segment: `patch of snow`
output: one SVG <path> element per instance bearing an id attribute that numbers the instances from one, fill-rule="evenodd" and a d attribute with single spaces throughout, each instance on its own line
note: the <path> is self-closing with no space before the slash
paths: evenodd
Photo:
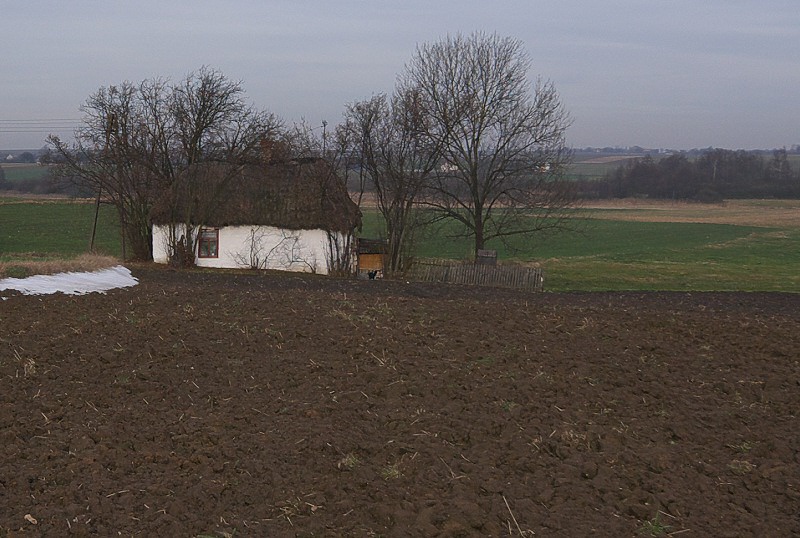
<path id="1" fill-rule="evenodd" d="M 122 265 L 92 272 L 72 272 L 49 275 L 37 275 L 26 278 L 12 278 L 0 279 L 0 291 L 7 290 L 16 290 L 25 295 L 32 295 L 51 294 L 59 292 L 70 295 L 80 295 L 95 292 L 104 293 L 109 290 L 119 288 L 130 287 L 138 284 L 138 279 L 132 276 L 130 271 Z"/>

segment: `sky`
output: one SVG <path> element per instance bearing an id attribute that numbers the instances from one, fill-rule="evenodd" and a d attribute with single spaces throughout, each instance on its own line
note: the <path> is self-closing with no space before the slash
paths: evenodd
<path id="1" fill-rule="evenodd" d="M 33 149 L 42 147 L 49 132 L 66 137 L 82 118 L 81 107 L 100 87 L 155 78 L 177 80 L 206 65 L 243 84 L 247 99 L 258 108 L 269 110 L 289 123 L 304 120 L 312 125 L 339 124 L 346 104 L 383 92 L 390 93 L 398 76 L 419 45 L 451 35 L 479 31 L 520 39 L 531 59 L 531 87 L 538 76 L 553 82 L 572 121 L 566 140 L 571 147 L 611 147 L 765 149 L 800 145 L 800 11 L 797 0 L 460 0 L 136 0 L 2 0 L 0 19 L 0 149 Z"/>

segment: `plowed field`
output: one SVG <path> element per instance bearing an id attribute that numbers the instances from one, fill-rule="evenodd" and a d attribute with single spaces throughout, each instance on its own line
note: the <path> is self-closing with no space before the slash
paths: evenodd
<path id="1" fill-rule="evenodd" d="M 132 270 L 140 285 L 102 295 L 34 297 L 6 293 L 0 300 L 0 536 L 641 536 L 787 536 L 800 535 L 800 296 L 787 294 L 636 293 L 526 294 L 498 290 L 250 273 L 176 272 L 144 266 Z"/>

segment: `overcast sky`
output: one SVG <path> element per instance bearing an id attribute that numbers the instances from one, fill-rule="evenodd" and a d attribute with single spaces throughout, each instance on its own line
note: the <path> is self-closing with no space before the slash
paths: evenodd
<path id="1" fill-rule="evenodd" d="M 241 80 L 249 100 L 289 121 L 339 123 L 345 104 L 381 92 L 391 92 L 396 76 L 413 54 L 418 43 L 435 41 L 448 34 L 483 31 L 522 39 L 532 60 L 531 81 L 540 75 L 554 83 L 574 121 L 567 138 L 572 147 L 634 145 L 683 149 L 712 146 L 733 149 L 773 148 L 800 144 L 800 6 L 796 0 L 507 0 L 393 0 L 157 0 L 5 0 L 0 3 L 0 149 L 43 147 L 46 130 L 67 125 L 57 121 L 81 118 L 80 106 L 99 87 L 157 77 L 177 79 L 204 65 L 218 69 L 231 79 Z"/>

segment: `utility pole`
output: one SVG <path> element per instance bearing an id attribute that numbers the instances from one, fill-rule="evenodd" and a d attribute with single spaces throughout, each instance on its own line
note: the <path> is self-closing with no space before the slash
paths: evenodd
<path id="1" fill-rule="evenodd" d="M 99 209 L 101 200 L 102 186 L 101 184 L 98 188 L 98 192 L 95 207 L 95 212 L 89 247 L 90 252 L 94 253 L 94 247 L 96 236 L 96 232 L 99 214 Z M 107 118 L 105 134 L 105 142 L 104 153 L 107 154 L 112 130 L 116 129 L 116 116 L 112 112 Z"/>

